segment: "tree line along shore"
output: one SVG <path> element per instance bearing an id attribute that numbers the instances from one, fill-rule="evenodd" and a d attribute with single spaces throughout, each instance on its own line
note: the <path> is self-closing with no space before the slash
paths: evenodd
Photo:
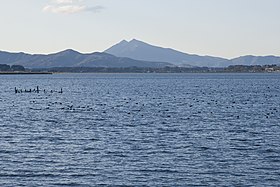
<path id="1" fill-rule="evenodd" d="M 12 66 L 5 64 L 0 64 L 0 74 L 4 75 L 17 74 L 53 74 L 50 72 L 46 72 L 38 71 L 38 72 L 30 70 L 31 69 L 26 69 L 26 68 L 20 65 L 10 65 Z"/>
<path id="2" fill-rule="evenodd" d="M 41 74 L 64 73 L 253 73 L 276 72 L 280 72 L 280 66 L 274 65 L 254 65 L 250 66 L 242 65 L 235 65 L 222 68 L 196 67 L 169 67 L 159 68 L 137 67 L 121 67 L 117 68 L 103 67 L 64 67 L 44 68 L 28 69 L 20 65 L 12 65 L 12 66 L 5 64 L 0 64 L 0 74 Z"/>

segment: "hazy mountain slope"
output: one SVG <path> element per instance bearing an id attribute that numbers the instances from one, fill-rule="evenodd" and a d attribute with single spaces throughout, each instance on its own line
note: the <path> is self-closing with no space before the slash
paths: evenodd
<path id="1" fill-rule="evenodd" d="M 22 60 L 23 59 L 30 60 L 32 57 L 32 55 L 23 53 L 13 53 L 2 51 L 0 51 L 0 63 L 3 64 L 3 63 L 7 64 L 11 64 L 15 63 L 15 64 Z"/>
<path id="2" fill-rule="evenodd" d="M 280 64 L 280 57 L 272 56 L 255 56 L 247 55 L 249 56 L 244 56 L 236 58 L 231 60 L 231 64 L 234 65 L 257 65 L 278 64 L 276 65 Z"/>

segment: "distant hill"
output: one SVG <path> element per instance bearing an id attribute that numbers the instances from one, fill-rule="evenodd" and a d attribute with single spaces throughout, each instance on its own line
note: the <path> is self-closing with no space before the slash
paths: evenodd
<path id="1" fill-rule="evenodd" d="M 247 55 L 249 56 L 244 56 L 236 58 L 231 60 L 231 64 L 234 65 L 261 65 L 274 64 L 279 65 L 280 63 L 280 57 L 274 56 L 255 56 Z"/>
<path id="2" fill-rule="evenodd" d="M 105 52 L 119 57 L 127 57 L 139 60 L 152 61 L 166 62 L 171 63 L 178 66 L 182 66 L 187 67 L 185 66 L 216 67 L 225 67 L 229 65 L 229 60 L 223 58 L 207 56 L 202 56 L 184 53 L 173 49 L 160 47 L 151 45 L 141 41 L 134 39 L 128 42 L 124 40 L 106 50 Z"/>
<path id="3" fill-rule="evenodd" d="M 132 59 L 124 57 L 117 57 L 113 55 L 105 53 L 96 52 L 88 54 L 83 54 L 73 50 L 69 49 L 64 51 L 53 54 L 45 55 L 33 55 L 22 53 L 18 53 L 0 52 L 0 63 L 4 64 L 13 65 L 18 64 L 16 65 L 21 65 L 28 68 L 39 68 L 62 67 L 108 67 L 112 68 L 116 67 L 120 68 L 121 67 L 150 67 L 155 68 L 159 67 L 172 66 L 172 64 L 164 62 L 152 62 L 137 60 Z"/>

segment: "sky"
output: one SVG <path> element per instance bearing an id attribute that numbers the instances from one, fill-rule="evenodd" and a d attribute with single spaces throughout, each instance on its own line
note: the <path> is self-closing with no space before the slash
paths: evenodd
<path id="1" fill-rule="evenodd" d="M 46 54 L 53 53 L 67 49 L 73 49 L 83 53 L 89 53 L 99 51 L 103 51 L 122 40 L 137 39 L 158 46 L 176 49 L 189 54 L 209 55 L 230 58 L 246 55 L 273 55 L 280 56 L 280 0 L 0 0 L 0 51 L 21 52 L 36 54 Z"/>

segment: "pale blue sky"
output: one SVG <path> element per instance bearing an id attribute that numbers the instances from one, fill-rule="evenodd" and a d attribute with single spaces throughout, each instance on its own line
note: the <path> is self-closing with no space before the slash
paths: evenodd
<path id="1" fill-rule="evenodd" d="M 83 52 L 103 51 L 112 45 L 124 39 L 129 40 L 135 38 L 158 46 L 169 47 L 188 53 L 218 56 L 230 58 L 248 54 L 259 55 L 280 55 L 280 0 L 1 0 L 0 13 L 1 32 L 0 37 L 0 50 L 16 52 L 22 51 L 29 53 L 51 53 L 70 48 Z"/>

